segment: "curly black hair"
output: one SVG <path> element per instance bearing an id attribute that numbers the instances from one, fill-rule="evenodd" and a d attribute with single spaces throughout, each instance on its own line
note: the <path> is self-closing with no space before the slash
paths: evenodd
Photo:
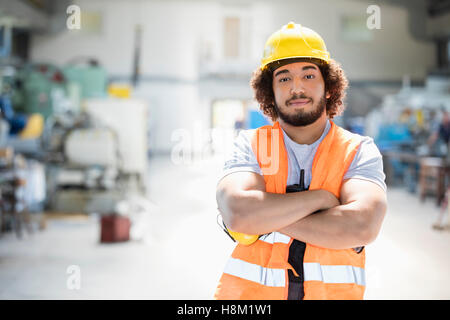
<path id="1" fill-rule="evenodd" d="M 279 117 L 275 107 L 275 99 L 272 85 L 273 83 L 273 71 L 277 68 L 288 63 L 299 62 L 310 62 L 315 64 L 319 67 L 325 83 L 325 91 L 331 95 L 327 100 L 326 107 L 327 116 L 331 119 L 343 112 L 345 108 L 344 101 L 346 94 L 346 90 L 348 87 L 348 81 L 340 64 L 331 58 L 329 64 L 325 63 L 320 60 L 312 58 L 297 58 L 295 59 L 287 59 L 281 62 L 274 62 L 263 70 L 259 68 L 253 72 L 250 84 L 254 91 L 254 96 L 264 114 L 270 117 L 274 122 Z"/>

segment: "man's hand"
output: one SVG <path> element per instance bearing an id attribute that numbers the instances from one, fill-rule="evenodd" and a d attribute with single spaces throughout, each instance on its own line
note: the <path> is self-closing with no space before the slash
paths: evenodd
<path id="1" fill-rule="evenodd" d="M 320 210 L 326 210 L 340 205 L 339 199 L 332 193 L 326 190 L 322 189 L 318 190 L 322 193 L 319 194 L 323 201 L 322 208 L 321 206 Z"/>

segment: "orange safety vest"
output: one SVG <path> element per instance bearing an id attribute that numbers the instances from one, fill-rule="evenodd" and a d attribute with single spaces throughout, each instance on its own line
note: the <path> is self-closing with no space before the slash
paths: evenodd
<path id="1" fill-rule="evenodd" d="M 263 236 L 251 245 L 237 245 L 226 265 L 215 294 L 214 299 L 273 300 L 292 299 L 289 295 L 289 288 L 293 288 L 298 281 L 303 287 L 300 299 L 310 300 L 329 299 L 363 299 L 365 287 L 365 249 L 358 253 L 353 249 L 336 250 L 319 247 L 307 243 L 302 257 L 290 251 L 291 246 L 296 240 L 278 232 L 273 232 L 268 235 Z M 309 190 L 324 189 L 330 191 L 339 199 L 343 177 L 354 157 L 361 142 L 361 137 L 343 129 L 331 122 L 331 128 L 318 147 L 312 164 L 312 179 Z M 276 193 L 286 193 L 288 170 L 288 159 L 280 124 L 276 121 L 273 126 L 268 125 L 257 129 L 252 141 L 252 147 L 263 173 L 267 192 Z M 302 259 L 303 272 L 299 275 L 289 262 L 293 259 Z M 293 273 L 296 281 L 290 281 Z"/>

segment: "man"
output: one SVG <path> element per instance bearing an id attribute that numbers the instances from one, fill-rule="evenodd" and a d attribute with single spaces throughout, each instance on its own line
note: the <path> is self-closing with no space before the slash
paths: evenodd
<path id="1" fill-rule="evenodd" d="M 267 41 L 261 66 L 253 75 L 251 83 L 262 111 L 274 121 L 273 125 L 242 131 L 236 141 L 232 157 L 226 161 L 224 174 L 217 187 L 218 207 L 229 233 L 239 242 L 226 265 L 215 294 L 215 299 L 363 299 L 365 284 L 364 266 L 365 262 L 364 246 L 373 241 L 379 232 L 386 210 L 386 190 L 381 156 L 372 139 L 353 134 L 335 125 L 330 119 L 342 112 L 347 81 L 341 67 L 330 58 L 323 39 L 313 30 L 291 22 L 272 35 Z"/>
<path id="2" fill-rule="evenodd" d="M 439 123 L 431 130 L 432 132 L 428 140 L 428 144 L 432 150 L 431 153 L 432 156 L 443 156 L 447 155 L 447 158 L 449 153 L 447 149 L 449 145 L 450 139 L 450 117 L 448 113 L 445 109 L 442 109 L 442 118 L 440 123 Z"/>

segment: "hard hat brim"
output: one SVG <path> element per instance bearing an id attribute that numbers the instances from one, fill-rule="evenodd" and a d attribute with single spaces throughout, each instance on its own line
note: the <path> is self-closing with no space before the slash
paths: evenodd
<path id="1" fill-rule="evenodd" d="M 313 63 L 319 66 L 328 64 L 328 61 L 314 57 L 305 57 L 301 56 L 303 57 L 291 57 L 277 60 L 266 64 L 265 66 L 261 67 L 261 71 L 267 68 L 272 72 L 281 67 L 292 63 L 301 62 L 308 62 Z"/>

